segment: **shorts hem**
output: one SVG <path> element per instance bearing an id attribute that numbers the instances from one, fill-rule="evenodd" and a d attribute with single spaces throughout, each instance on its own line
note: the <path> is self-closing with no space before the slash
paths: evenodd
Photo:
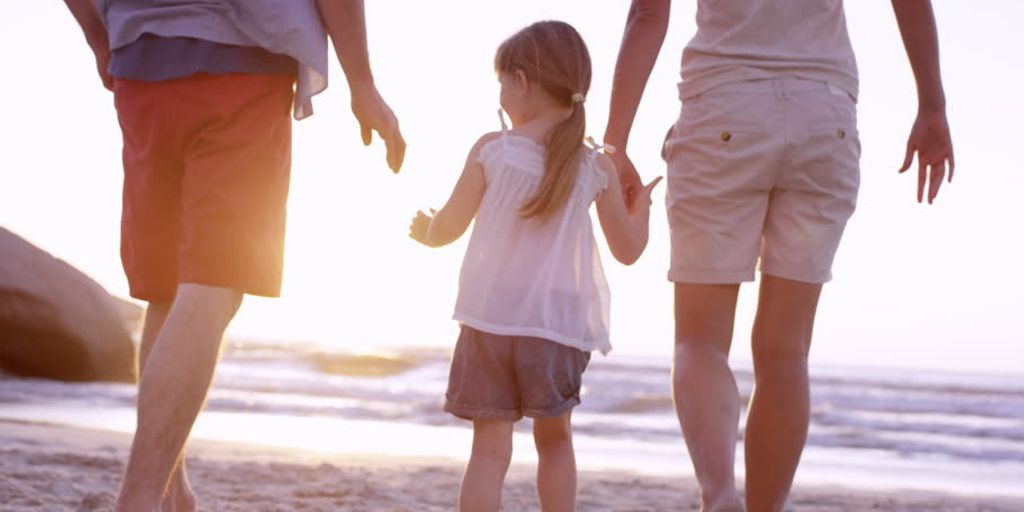
<path id="1" fill-rule="evenodd" d="M 446 398 L 443 408 L 443 410 L 457 417 L 468 420 L 499 420 L 515 422 L 523 418 L 523 414 L 520 410 L 499 409 L 463 404 L 455 403 Z"/>
<path id="2" fill-rule="evenodd" d="M 535 418 L 546 418 L 559 416 L 579 405 L 581 402 L 580 398 L 575 396 L 556 406 L 541 410 L 542 409 L 528 409 L 523 412 L 524 416 Z"/>
<path id="3" fill-rule="evenodd" d="M 759 269 L 762 274 L 789 280 L 812 284 L 824 284 L 832 280 L 831 273 L 810 275 L 806 272 L 792 271 L 782 268 L 767 266 L 763 266 Z"/>
<path id="4" fill-rule="evenodd" d="M 752 268 L 751 270 L 731 271 L 680 271 L 670 270 L 668 274 L 668 280 L 675 283 L 708 284 L 738 284 L 744 282 L 750 282 L 755 280 L 755 274 Z"/>
<path id="5" fill-rule="evenodd" d="M 169 294 L 157 292 L 145 289 L 132 289 L 130 286 L 129 296 L 134 299 L 150 303 L 167 304 L 172 303 L 175 296 L 176 292 Z"/>
<path id="6" fill-rule="evenodd" d="M 233 283 L 231 279 L 218 279 L 213 277 L 205 276 L 187 275 L 183 272 L 177 284 L 195 284 L 205 286 L 224 288 L 230 289 L 246 295 L 270 298 L 276 298 L 280 297 L 280 287 L 273 287 L 265 285 L 246 285 L 235 282 Z"/>
<path id="7" fill-rule="evenodd" d="M 153 303 L 169 303 L 173 302 L 176 295 L 178 286 L 185 284 L 193 284 L 205 286 L 229 289 L 245 295 L 256 296 L 267 298 L 280 298 L 280 290 L 274 291 L 263 288 L 251 287 L 251 288 L 235 286 L 214 280 L 198 279 L 186 279 L 178 282 L 170 292 L 158 291 L 151 288 L 130 288 L 129 293 L 130 297 L 138 300 Z"/>

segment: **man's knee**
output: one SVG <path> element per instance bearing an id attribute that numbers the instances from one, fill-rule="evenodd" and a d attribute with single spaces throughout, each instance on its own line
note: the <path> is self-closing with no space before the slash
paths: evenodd
<path id="1" fill-rule="evenodd" d="M 170 309 L 172 304 L 171 302 L 147 302 L 145 310 L 146 319 L 154 316 L 166 316 Z"/>
<path id="2" fill-rule="evenodd" d="M 226 322 L 231 320 L 240 308 L 243 298 L 243 293 L 230 288 L 190 283 L 180 283 L 175 298 L 175 306 L 193 306 L 200 307 Z"/>

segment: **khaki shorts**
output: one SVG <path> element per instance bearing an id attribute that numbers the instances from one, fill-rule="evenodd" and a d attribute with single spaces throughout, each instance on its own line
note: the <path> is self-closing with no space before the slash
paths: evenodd
<path id="1" fill-rule="evenodd" d="M 753 280 L 758 258 L 762 273 L 809 283 L 829 282 L 832 263 L 847 220 L 854 212 L 859 182 L 859 145 L 855 102 L 849 95 L 828 84 L 809 80 L 783 78 L 726 84 L 695 97 L 684 98 L 680 117 L 666 137 L 662 155 L 668 165 L 667 205 L 672 251 L 669 279 L 675 282 L 727 284 Z"/>

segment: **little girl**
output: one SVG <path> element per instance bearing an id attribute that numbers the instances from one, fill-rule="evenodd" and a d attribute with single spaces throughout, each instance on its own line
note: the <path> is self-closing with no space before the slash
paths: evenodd
<path id="1" fill-rule="evenodd" d="M 511 459 L 513 423 L 526 415 L 534 418 L 534 437 L 539 459 L 537 483 L 543 511 L 574 511 L 576 495 L 576 472 L 570 425 L 571 409 L 580 403 L 581 379 L 593 349 L 608 353 L 609 293 L 598 254 L 588 209 L 595 202 L 601 226 L 614 257 L 628 266 L 642 254 L 647 242 L 651 191 L 660 177 L 643 188 L 631 211 L 627 211 L 614 167 L 606 156 L 584 146 L 585 120 L 584 101 L 591 82 L 591 62 L 586 45 L 574 28 L 564 22 L 548 21 L 532 24 L 500 44 L 494 61 L 501 88 L 500 103 L 513 125 L 481 137 L 470 151 L 465 167 L 446 205 L 432 216 L 419 211 L 411 225 L 411 238 L 435 248 L 452 242 L 462 235 L 475 216 L 475 224 L 463 262 L 454 317 L 462 328 L 454 351 L 444 409 L 474 423 L 473 447 L 460 490 L 461 511 L 498 511 L 500 504 L 502 483 Z"/>

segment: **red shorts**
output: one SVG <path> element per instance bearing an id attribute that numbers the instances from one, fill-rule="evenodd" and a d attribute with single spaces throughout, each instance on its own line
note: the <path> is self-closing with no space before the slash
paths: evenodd
<path id="1" fill-rule="evenodd" d="M 281 282 L 287 198 L 290 178 L 292 77 L 273 75 L 199 75 L 174 80 L 151 82 L 116 79 L 114 85 L 115 103 L 123 137 L 124 176 L 121 255 L 132 297 L 152 302 L 172 302 L 179 282 L 225 287 L 253 295 L 278 296 Z"/>

